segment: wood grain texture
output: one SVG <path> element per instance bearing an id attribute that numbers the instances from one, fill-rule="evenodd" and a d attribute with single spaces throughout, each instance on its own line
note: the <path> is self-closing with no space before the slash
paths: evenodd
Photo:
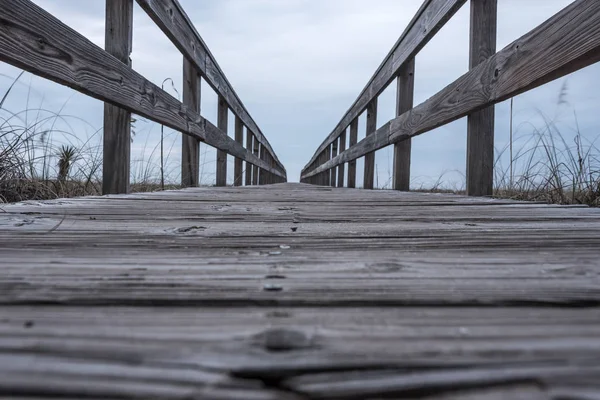
<path id="1" fill-rule="evenodd" d="M 181 181 L 182 187 L 197 187 L 199 183 L 200 153 L 200 140 L 195 137 L 183 134 L 182 137 L 182 144 Z M 198 114 L 201 114 L 201 79 L 195 66 L 188 60 L 184 56 L 183 65 L 183 104 Z"/>
<path id="2" fill-rule="evenodd" d="M 371 137 L 366 138 L 334 159 L 310 172 L 303 175 L 307 177 L 337 165 L 365 155 L 373 151 L 424 133 L 539 86 L 600 61 L 600 2 L 591 2 L 584 0 L 577 0 L 533 30 L 474 68 L 428 100 L 384 125 Z"/>
<path id="3" fill-rule="evenodd" d="M 410 190 L 411 143 L 411 138 L 394 144 L 394 150 L 392 186 L 394 190 L 406 191 Z M 407 112 L 413 108 L 414 96 L 414 87 L 415 59 L 413 58 L 401 67 L 397 84 L 396 115 L 399 116 Z"/>
<path id="4" fill-rule="evenodd" d="M 1 206 L 0 228 L 0 398 L 181 399 L 199 398 L 276 399 L 305 399 L 422 398 L 438 400 L 479 399 L 593 399 L 600 389 L 600 260 L 600 210 L 451 195 L 347 189 L 298 184 L 281 184 L 256 187 L 193 188 L 177 191 L 26 202 Z"/>
<path id="5" fill-rule="evenodd" d="M 280 172 L 285 173 L 284 165 L 278 160 L 274 151 L 268 141 L 252 118 L 218 64 L 181 5 L 177 0 L 136 0 L 141 7 L 180 51 L 186 57 L 194 63 L 206 81 L 218 95 L 223 97 L 233 113 L 241 119 L 245 126 L 251 129 L 257 138 L 275 158 Z"/>
<path id="6" fill-rule="evenodd" d="M 243 182 L 243 160 L 235 157 L 234 166 L 234 186 L 242 186 Z M 243 147 L 244 135 L 244 127 L 243 122 L 237 115 L 235 118 L 235 141 Z M 272 163 L 271 165 L 273 168 L 274 166 Z"/>
<path id="7" fill-rule="evenodd" d="M 489 196 L 493 195 L 494 160 L 494 126 L 495 111 L 493 105 L 469 115 L 467 123 L 466 189 L 467 194 L 474 196 Z M 497 0 L 476 0 L 471 2 L 470 31 L 470 68 L 474 68 L 496 53 L 497 31 Z"/>
<path id="8" fill-rule="evenodd" d="M 374 189 L 375 163 L 375 152 L 371 152 L 366 154 L 365 153 L 364 164 L 363 189 Z M 372 135 L 377 129 L 377 114 L 378 102 L 376 97 L 369 104 L 367 108 L 366 125 L 366 137 Z"/>
<path id="9" fill-rule="evenodd" d="M 347 128 L 353 120 L 359 117 L 373 99 L 378 97 L 384 90 L 397 76 L 402 65 L 407 61 L 413 58 L 462 6 L 467 0 L 426 0 L 415 16 L 358 97 L 329 136 L 323 142 L 315 152 L 315 154 L 306 165 L 310 164 L 323 149 L 337 139 L 343 130 Z M 308 172 L 305 167 L 304 172 Z"/>
<path id="10" fill-rule="evenodd" d="M 129 193 L 130 169 L 131 122 L 131 115 L 129 111 L 105 102 L 104 109 L 103 140 L 103 167 L 102 194 Z M 105 51 L 125 65 L 131 67 L 130 55 L 132 51 L 133 12 L 133 0 L 106 0 L 105 27 Z"/>
<path id="11" fill-rule="evenodd" d="M 214 147 L 228 152 L 233 155 L 258 164 L 265 168 L 271 168 L 259 160 L 201 116 L 186 107 L 170 95 L 63 23 L 30 1 L 22 0 L 0 0 L 0 60 L 1 60 L 90 96 L 117 106 L 179 131 L 195 137 Z M 281 176 L 286 174 L 276 170 L 271 172 Z"/>
<path id="12" fill-rule="evenodd" d="M 227 152 L 219 149 L 217 150 L 216 165 L 216 186 L 227 186 Z M 229 110 L 227 102 L 223 97 L 219 96 L 218 101 L 217 117 L 218 129 L 227 135 L 228 129 L 228 118 Z"/>
<path id="13" fill-rule="evenodd" d="M 348 185 L 347 183 L 348 188 L 356 188 L 356 159 L 351 159 L 353 160 L 348 160 Z M 351 122 L 349 129 L 349 149 L 356 145 L 358 140 L 358 117 Z M 345 154 L 345 152 L 341 152 L 340 154 Z"/>

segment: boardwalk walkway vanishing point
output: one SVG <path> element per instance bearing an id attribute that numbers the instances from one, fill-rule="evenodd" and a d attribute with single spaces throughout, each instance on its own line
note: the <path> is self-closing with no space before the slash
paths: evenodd
<path id="1" fill-rule="evenodd" d="M 3 205 L 0 211 L 0 399 L 382 399 L 473 399 L 596 400 L 600 398 L 600 210 L 579 206 L 558 206 L 489 198 L 493 187 L 494 104 L 600 61 L 600 0 L 577 0 L 504 49 L 496 52 L 497 0 L 471 0 L 470 71 L 425 102 L 413 107 L 415 56 L 467 0 L 426 0 L 361 94 L 304 167 L 298 183 L 289 183 L 286 170 L 177 0 L 135 0 L 184 56 L 182 103 L 130 68 L 133 0 L 106 0 L 106 49 L 101 49 L 29 0 L 0 0 L 0 60 L 104 101 L 103 196 Z M 463 117 L 468 117 L 467 196 L 409 192 L 411 138 Z M 129 195 L 131 113 L 182 132 L 182 190 Z M 394 145 L 394 191 L 374 190 L 374 151 Z M 216 187 L 198 188 L 199 142 L 217 148 Z M 382 125 L 377 123 L 377 97 L 394 81 L 398 86 L 397 117 Z M 216 127 L 200 115 L 200 80 L 205 80 L 218 95 L 218 121 Z M 364 156 L 363 190 L 357 189 L 356 159 Z M 366 136 L 358 141 L 358 117 L 367 113 Z M 235 115 L 235 138 L 227 136 L 228 113 Z M 235 157 L 234 174 L 227 170 L 227 157 Z"/>
<path id="2" fill-rule="evenodd" d="M 0 219 L 0 393 L 37 398 L 43 394 L 75 398 L 237 398 L 241 399 L 426 397 L 434 399 L 595 399 L 600 391 L 600 281 L 598 253 L 600 246 L 600 210 L 583 207 L 564 207 L 448 195 L 330 188 L 299 184 L 280 184 L 242 188 L 200 188 L 158 193 L 85 198 L 4 206 Z"/>

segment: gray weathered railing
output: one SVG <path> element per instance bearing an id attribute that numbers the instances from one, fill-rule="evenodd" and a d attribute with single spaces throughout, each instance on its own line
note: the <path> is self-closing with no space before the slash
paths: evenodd
<path id="1" fill-rule="evenodd" d="M 577 0 L 530 32 L 496 54 L 497 0 L 471 0 L 470 71 L 423 103 L 413 108 L 415 56 L 439 30 L 464 4 L 467 0 L 426 0 L 410 24 L 364 89 L 333 131 L 318 148 L 301 173 L 301 181 L 314 184 L 344 186 L 345 163 L 348 163 L 347 187 L 356 187 L 356 159 L 365 156 L 364 188 L 373 188 L 374 174 L 374 152 L 389 145 L 394 145 L 394 166 L 393 187 L 397 190 L 409 190 L 411 138 L 468 115 L 467 156 L 467 194 L 472 195 L 491 195 L 493 186 L 494 140 L 494 104 L 544 84 L 565 75 L 600 61 L 600 0 Z M 397 116 L 377 130 L 377 98 L 396 78 L 398 83 Z M 366 109 L 367 115 L 366 137 L 357 144 L 358 118 Z M 346 149 L 346 136 L 349 127 L 350 138 Z M 338 154 L 333 153 L 336 148 L 340 149 Z"/>
<path id="2" fill-rule="evenodd" d="M 199 184 L 199 143 L 203 142 L 217 149 L 217 186 L 225 186 L 227 181 L 227 155 L 235 156 L 234 185 L 286 182 L 286 171 L 268 142 L 240 100 L 217 63 L 177 0 L 136 0 L 139 4 L 184 55 L 183 76 L 183 103 L 177 100 L 136 72 L 131 67 L 133 19 L 133 0 L 106 0 L 106 52 L 29 0 L 0 0 L 0 60 L 69 87 L 105 102 L 104 133 L 103 193 L 126 193 L 129 189 L 131 113 L 137 114 L 183 133 L 182 154 L 182 186 L 195 186 Z M 203 77 L 219 96 L 217 127 L 200 115 L 200 81 Z M 235 114 L 235 140 L 226 135 L 229 109 Z M 246 127 L 246 145 L 244 146 L 244 129 Z M 246 164 L 244 179 L 243 164 L 245 160 Z"/>

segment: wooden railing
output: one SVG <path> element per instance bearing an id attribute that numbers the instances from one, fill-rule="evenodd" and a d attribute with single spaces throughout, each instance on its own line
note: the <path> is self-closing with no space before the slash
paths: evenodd
<path id="1" fill-rule="evenodd" d="M 132 69 L 131 62 L 133 19 L 133 0 L 106 0 L 106 34 L 105 51 L 29 0 L 0 0 L 0 60 L 69 87 L 105 102 L 103 155 L 103 193 L 126 193 L 129 189 L 131 112 L 183 133 L 182 152 L 182 186 L 195 186 L 199 185 L 199 143 L 203 142 L 217 149 L 216 184 L 224 187 L 227 182 L 227 155 L 235 156 L 234 185 L 267 184 L 287 181 L 286 171 L 268 142 L 248 112 L 177 0 L 136 0 L 139 4 L 183 54 L 183 103 L 177 100 Z M 203 77 L 218 95 L 218 123 L 216 127 L 200 115 L 200 81 Z M 235 140 L 226 135 L 229 109 L 235 116 Z M 246 128 L 246 143 L 244 147 L 244 128 Z M 242 167 L 245 160 L 245 178 Z"/>
<path id="2" fill-rule="evenodd" d="M 301 182 L 322 185 L 344 186 L 345 164 L 348 163 L 347 187 L 356 187 L 356 160 L 364 155 L 364 188 L 373 188 L 374 174 L 374 152 L 389 145 L 394 145 L 393 189 L 409 191 L 411 138 L 429 131 L 468 115 L 466 188 L 469 195 L 491 195 L 493 186 L 494 142 L 494 104 L 505 100 L 599 61 L 600 57 L 600 0 L 577 0 L 530 32 L 500 51 L 496 53 L 497 0 L 471 0 L 470 71 L 423 103 L 413 108 L 415 56 L 440 29 L 464 4 L 467 0 L 426 0 L 408 27 L 364 89 L 333 131 L 318 148 L 301 173 Z M 377 98 L 395 79 L 398 83 L 397 117 L 377 129 Z M 357 143 L 358 118 L 366 109 L 367 125 L 365 138 Z M 346 136 L 349 127 L 350 134 L 347 148 Z"/>

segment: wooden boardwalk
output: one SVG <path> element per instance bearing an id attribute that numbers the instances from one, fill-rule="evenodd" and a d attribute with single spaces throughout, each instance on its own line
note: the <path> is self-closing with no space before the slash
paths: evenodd
<path id="1" fill-rule="evenodd" d="M 448 195 L 336 189 L 300 184 L 237 188 L 199 188 L 180 191 L 25 203 L 1 206 L 0 233 L 0 398 L 151 399 L 236 398 L 240 399 L 403 398 L 452 399 L 599 399 L 600 393 L 600 210 L 581 207 L 564 207 Z"/>

